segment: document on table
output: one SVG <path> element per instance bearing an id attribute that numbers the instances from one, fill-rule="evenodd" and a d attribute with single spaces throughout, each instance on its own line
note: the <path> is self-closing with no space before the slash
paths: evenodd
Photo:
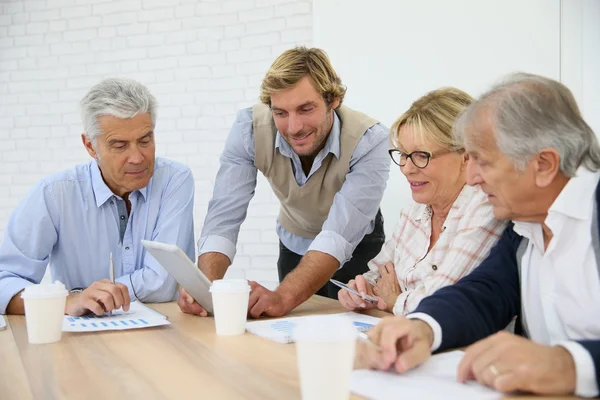
<path id="1" fill-rule="evenodd" d="M 351 320 L 358 331 L 365 332 L 378 323 L 380 318 L 374 317 L 353 312 L 347 312 L 347 313 L 324 315 L 284 318 L 268 320 L 248 322 L 246 324 L 246 330 L 251 333 L 268 339 L 282 343 L 294 343 L 294 339 L 293 332 L 295 327 L 300 320 L 311 318 L 322 318 L 326 320 L 328 318 L 345 318 Z"/>
<path id="2" fill-rule="evenodd" d="M 166 316 L 145 306 L 139 301 L 135 301 L 130 304 L 130 308 L 126 313 L 121 309 L 113 311 L 112 315 L 108 313 L 101 316 L 89 315 L 78 317 L 64 316 L 62 332 L 87 332 L 113 330 L 119 330 L 134 329 L 152 327 L 170 324 Z"/>
<path id="3" fill-rule="evenodd" d="M 501 393 L 472 381 L 464 384 L 457 382 L 457 368 L 463 356 L 464 351 L 453 351 L 432 356 L 426 363 L 403 374 L 392 371 L 354 370 L 350 382 L 350 388 L 353 393 L 364 397 L 381 400 L 398 399 L 398 394 L 402 393 L 402 398 L 423 399 L 458 398 L 462 400 L 498 399 L 502 397 Z"/>

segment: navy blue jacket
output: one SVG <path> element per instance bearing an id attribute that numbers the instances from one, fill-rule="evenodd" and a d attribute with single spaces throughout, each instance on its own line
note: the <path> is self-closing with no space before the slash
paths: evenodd
<path id="1" fill-rule="evenodd" d="M 486 259 L 470 274 L 464 277 L 454 285 L 442 288 L 430 296 L 423 299 L 415 311 L 428 314 L 440 324 L 442 331 L 442 341 L 440 350 L 462 347 L 473 343 L 505 328 L 514 316 L 519 316 L 521 311 L 521 301 L 519 275 L 516 253 L 522 237 L 515 233 L 511 224 L 505 231 Z M 600 387 L 600 334 L 597 340 L 577 340 L 591 355 L 594 362 L 597 382 Z M 516 332 L 521 330 L 518 322 Z"/>

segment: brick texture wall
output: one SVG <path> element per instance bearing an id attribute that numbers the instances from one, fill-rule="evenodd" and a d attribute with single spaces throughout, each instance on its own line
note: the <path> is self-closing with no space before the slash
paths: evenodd
<path id="1" fill-rule="evenodd" d="M 237 110 L 256 102 L 261 79 L 275 57 L 285 50 L 299 44 L 312 45 L 312 0 L 226 0 L 219 1 L 159 0 L 1 0 L 0 5 L 0 235 L 3 235 L 10 213 L 32 185 L 44 175 L 90 160 L 80 141 L 81 126 L 78 103 L 88 89 L 103 78 L 111 76 L 129 77 L 145 83 L 158 99 L 157 154 L 186 163 L 192 168 L 196 183 L 195 217 L 197 237 L 202 226 L 218 166 L 218 159 Z M 274 229 L 278 207 L 266 181 L 261 177 L 239 237 L 238 254 L 229 274 L 258 281 L 270 287 L 276 286 L 277 238 Z"/>

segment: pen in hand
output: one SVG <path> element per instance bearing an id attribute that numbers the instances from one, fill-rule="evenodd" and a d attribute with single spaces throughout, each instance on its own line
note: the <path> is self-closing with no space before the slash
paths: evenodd
<path id="1" fill-rule="evenodd" d="M 363 275 L 366 281 L 373 286 L 376 286 L 377 284 L 377 280 L 381 279 L 379 274 L 374 278 L 372 277 L 367 275 Z"/>
<path id="2" fill-rule="evenodd" d="M 116 283 L 114 281 L 114 268 L 112 252 L 110 254 L 109 260 L 110 258 L 110 266 L 109 270 L 110 282 L 112 284 Z M 112 314 L 112 310 L 111 309 L 110 314 Z"/>
<path id="3" fill-rule="evenodd" d="M 114 268 L 112 252 L 110 254 L 110 271 L 109 269 L 110 275 L 110 283 L 114 284 Z"/>
<path id="4" fill-rule="evenodd" d="M 366 343 L 377 350 L 377 351 L 381 351 L 381 347 L 376 344 L 373 342 L 371 340 L 365 332 L 360 332 L 359 330 L 358 335 L 358 339 Z"/>

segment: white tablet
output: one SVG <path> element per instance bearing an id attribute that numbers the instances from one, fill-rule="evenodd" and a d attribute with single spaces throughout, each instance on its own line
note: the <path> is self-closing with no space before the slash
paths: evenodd
<path id="1" fill-rule="evenodd" d="M 213 311 L 213 307 L 211 294 L 209 290 L 211 282 L 178 246 L 174 245 L 151 241 L 141 240 L 142 244 L 167 272 L 172 275 L 179 284 L 204 308 L 211 314 Z"/>

